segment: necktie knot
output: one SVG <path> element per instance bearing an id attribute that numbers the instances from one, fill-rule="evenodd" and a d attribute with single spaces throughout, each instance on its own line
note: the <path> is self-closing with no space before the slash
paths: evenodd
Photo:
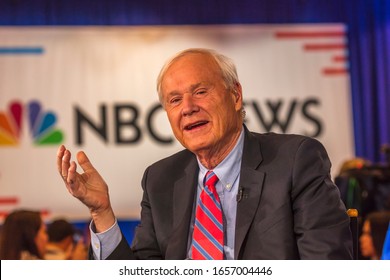
<path id="1" fill-rule="evenodd" d="M 210 190 L 215 189 L 215 186 L 219 179 L 218 178 L 216 174 L 212 171 L 208 171 L 205 176 L 205 186 L 207 186 Z"/>

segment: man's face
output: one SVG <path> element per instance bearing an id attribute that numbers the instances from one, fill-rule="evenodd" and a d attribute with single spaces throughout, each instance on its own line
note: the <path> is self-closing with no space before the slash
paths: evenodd
<path id="1" fill-rule="evenodd" d="M 162 87 L 163 103 L 167 113 L 169 121 L 175 136 L 182 145 L 196 154 L 204 152 L 217 152 L 227 147 L 231 146 L 235 136 L 240 132 L 242 124 L 241 114 L 242 100 L 241 88 L 238 84 L 235 90 L 227 90 L 218 65 L 211 56 L 202 54 L 188 54 L 176 60 L 169 68 L 164 76 L 162 83 Z"/>

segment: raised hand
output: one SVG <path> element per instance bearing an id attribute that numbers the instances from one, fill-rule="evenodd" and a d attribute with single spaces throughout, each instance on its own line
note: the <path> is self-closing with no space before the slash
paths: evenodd
<path id="1" fill-rule="evenodd" d="M 69 192 L 70 193 L 88 207 L 94 221 L 96 229 L 99 232 L 106 230 L 114 224 L 115 218 L 111 206 L 109 198 L 108 187 L 105 181 L 93 166 L 84 152 L 77 152 L 77 161 L 84 172 L 81 174 L 77 172 L 77 166 L 75 161 L 71 161 L 71 152 L 62 145 L 58 148 L 57 157 L 57 168 Z"/>

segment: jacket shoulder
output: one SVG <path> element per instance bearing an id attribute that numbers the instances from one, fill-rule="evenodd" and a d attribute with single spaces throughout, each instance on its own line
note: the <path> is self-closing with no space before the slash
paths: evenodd
<path id="1" fill-rule="evenodd" d="M 311 142 L 322 145 L 317 139 L 302 135 L 294 134 L 283 134 L 271 132 L 265 133 L 250 132 L 250 136 L 248 137 L 252 137 L 256 139 L 263 145 L 272 146 L 278 146 L 283 144 L 294 145 L 300 145 L 304 142 Z"/>

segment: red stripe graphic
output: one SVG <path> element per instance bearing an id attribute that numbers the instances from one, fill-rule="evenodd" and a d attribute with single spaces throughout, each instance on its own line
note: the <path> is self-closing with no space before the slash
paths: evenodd
<path id="1" fill-rule="evenodd" d="M 19 201 L 20 200 L 16 197 L 0 197 L 0 204 L 17 204 Z"/>
<path id="2" fill-rule="evenodd" d="M 348 60 L 347 56 L 341 55 L 339 56 L 333 56 L 332 60 L 335 62 L 346 62 Z"/>
<path id="3" fill-rule="evenodd" d="M 295 30 L 284 29 L 276 31 L 274 35 L 276 39 L 289 39 L 298 41 L 301 40 L 300 43 L 304 52 L 337 52 L 330 55 L 331 65 L 328 66 L 321 69 L 322 75 L 331 76 L 343 75 L 348 74 L 348 55 L 346 54 L 347 44 L 344 39 L 346 35 L 346 30 L 340 29 L 336 30 L 327 28 L 319 28 L 315 29 Z"/>
<path id="4" fill-rule="evenodd" d="M 344 68 L 324 68 L 322 72 L 323 74 L 328 75 L 335 75 L 346 74 L 348 73 L 348 69 Z"/>
<path id="5" fill-rule="evenodd" d="M 303 46 L 305 51 L 319 51 L 338 50 L 343 50 L 347 47 L 346 46 L 343 42 L 342 44 L 328 43 L 322 44 L 314 43 L 308 43 Z"/>
<path id="6" fill-rule="evenodd" d="M 344 31 L 279 31 L 274 34 L 278 38 L 294 39 L 301 38 L 309 38 L 330 37 L 342 37 L 346 34 L 345 33 Z"/>

